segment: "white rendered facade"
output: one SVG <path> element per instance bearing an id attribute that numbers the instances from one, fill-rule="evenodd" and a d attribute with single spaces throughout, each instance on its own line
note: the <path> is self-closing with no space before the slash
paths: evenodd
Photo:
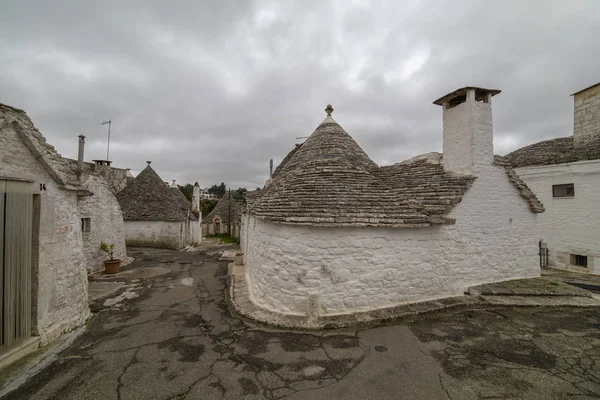
<path id="1" fill-rule="evenodd" d="M 477 177 L 460 202 L 447 216 L 456 220 L 454 225 L 437 225 L 420 228 L 338 227 L 304 226 L 275 223 L 254 217 L 250 209 L 242 218 L 241 243 L 246 265 L 245 272 L 251 299 L 258 306 L 283 314 L 306 315 L 309 297 L 318 299 L 320 315 L 345 314 L 389 307 L 405 303 L 460 295 L 469 286 L 490 282 L 539 276 L 538 242 L 542 238 L 537 215 L 508 178 L 504 167 L 494 164 L 492 134 L 491 95 L 483 101 L 476 101 L 474 92 L 467 91 L 466 102 L 451 106 L 444 103 L 444 164 L 448 170 Z"/>
<path id="2" fill-rule="evenodd" d="M 547 244 L 549 251 L 549 266 L 583 272 L 600 274 L 600 213 L 598 209 L 600 202 L 600 159 L 553 165 L 523 167 L 514 169 L 542 202 L 547 211 L 539 216 L 543 237 Z M 573 184 L 575 196 L 559 197 L 553 197 L 553 185 L 562 185 Z M 587 256 L 587 266 L 576 266 L 574 255 Z"/>

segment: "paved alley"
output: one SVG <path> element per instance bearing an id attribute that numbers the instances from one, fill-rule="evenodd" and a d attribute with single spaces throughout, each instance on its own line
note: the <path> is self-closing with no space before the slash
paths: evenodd
<path id="1" fill-rule="evenodd" d="M 600 316 L 597 309 L 573 308 L 501 308 L 460 309 L 404 319 L 387 326 L 314 333 L 272 330 L 240 319 L 230 314 L 225 297 L 227 262 L 206 253 L 134 248 L 128 252 L 137 260 L 116 277 L 103 277 L 91 306 L 95 313 L 86 330 L 50 365 L 4 398 L 8 399 L 145 399 L 374 399 L 595 398 L 600 392 Z M 102 297 L 102 287 L 118 289 L 114 294 Z"/>

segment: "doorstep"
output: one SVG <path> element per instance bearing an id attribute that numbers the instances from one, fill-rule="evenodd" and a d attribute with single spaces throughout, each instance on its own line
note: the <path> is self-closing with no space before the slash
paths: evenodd
<path id="1" fill-rule="evenodd" d="M 15 347 L 0 355 L 0 370 L 6 367 L 12 363 L 32 353 L 38 349 L 40 344 L 40 337 L 35 336 L 25 340 Z"/>

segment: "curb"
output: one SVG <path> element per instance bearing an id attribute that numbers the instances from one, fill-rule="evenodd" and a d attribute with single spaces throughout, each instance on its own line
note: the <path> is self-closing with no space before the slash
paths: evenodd
<path id="1" fill-rule="evenodd" d="M 248 319 L 274 328 L 312 331 L 317 330 L 327 330 L 378 324 L 412 316 L 437 312 L 450 309 L 463 308 L 479 308 L 488 306 L 497 307 L 571 307 L 600 308 L 600 301 L 590 297 L 564 296 L 544 296 L 540 295 L 532 296 L 496 296 L 468 294 L 463 296 L 451 297 L 428 301 L 409 303 L 387 308 L 349 314 L 330 316 L 321 316 L 315 322 L 309 323 L 307 316 L 282 314 L 265 309 L 254 304 L 249 297 L 249 291 L 244 274 L 235 275 L 232 262 L 228 266 L 229 276 L 228 282 L 229 288 L 227 301 L 235 312 Z"/>

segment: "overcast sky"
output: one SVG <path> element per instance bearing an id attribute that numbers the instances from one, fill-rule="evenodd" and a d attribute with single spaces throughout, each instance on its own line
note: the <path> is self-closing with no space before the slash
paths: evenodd
<path id="1" fill-rule="evenodd" d="M 572 93 L 600 81 L 600 0 L 581 1 L 486 1 L 346 1 L 226 1 L 22 1 L 0 3 L 0 102 L 24 109 L 52 145 L 64 156 L 76 158 L 77 134 L 87 135 L 86 160 L 106 158 L 107 128 L 99 123 L 112 119 L 110 156 L 115 166 L 140 171 L 148 159 L 163 179 L 206 186 L 223 181 L 230 186 L 254 188 L 265 184 L 270 157 L 278 164 L 300 137 L 310 135 L 325 116 L 324 107 L 330 102 L 335 110 L 333 116 L 378 164 L 392 164 L 422 153 L 442 150 L 442 110 L 431 102 L 456 88 L 471 85 L 503 90 L 493 101 L 495 150 L 498 155 L 543 139 L 572 135 Z"/>

